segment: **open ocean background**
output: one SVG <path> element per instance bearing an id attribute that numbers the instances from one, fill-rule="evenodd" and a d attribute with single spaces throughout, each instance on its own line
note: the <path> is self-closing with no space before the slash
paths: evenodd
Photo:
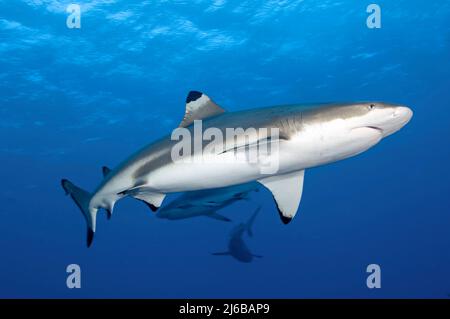
<path id="1" fill-rule="evenodd" d="M 293 298 L 322 297 L 427 297 L 448 298 L 450 291 L 450 2 L 446 0 L 349 1 L 325 0 L 216 1 L 23 0 L 0 0 L 0 297 L 148 297 L 155 298 L 178 297 L 276 297 Z M 233 224 L 202 217 L 179 221 L 156 219 L 143 204 L 129 198 L 117 203 L 112 221 L 99 213 L 95 242 L 89 250 L 85 244 L 85 223 L 78 209 L 59 185 L 63 176 L 91 192 L 101 180 L 101 166 L 114 166 L 142 146 L 172 131 L 183 117 L 185 96 L 189 90 L 202 90 L 229 111 L 259 106 L 308 102 L 376 100 L 406 104 L 414 110 L 414 117 L 406 127 L 360 156 L 306 172 L 304 191 L 299 213 L 290 225 L 281 224 L 271 195 L 266 189 L 221 211 Z M 244 238 L 253 253 L 265 256 L 246 265 L 229 257 L 211 256 L 212 252 L 225 250 L 230 230 L 239 222 L 246 221 L 260 202 L 264 205 L 254 224 L 254 238 Z M 67 29 L 65 9 L 70 2 L 82 4 L 81 29 Z M 374 1 L 382 8 L 382 29 L 366 28 L 366 7 Z M 82 289 L 66 288 L 66 265 L 74 263 L 81 265 Z M 381 289 L 366 288 L 366 266 L 373 263 L 381 265 Z"/>

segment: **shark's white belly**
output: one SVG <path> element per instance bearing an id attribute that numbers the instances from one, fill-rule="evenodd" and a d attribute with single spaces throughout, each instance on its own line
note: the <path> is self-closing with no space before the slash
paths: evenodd
<path id="1" fill-rule="evenodd" d="M 301 134 L 292 136 L 289 140 L 280 141 L 278 151 L 273 152 L 269 155 L 246 161 L 233 161 L 220 155 L 213 158 L 188 162 L 174 163 L 162 167 L 155 171 L 150 173 L 147 179 L 149 187 L 163 193 L 189 191 L 221 187 L 240 184 L 251 181 L 263 179 L 270 176 L 284 174 L 333 162 L 353 156 L 366 150 L 380 141 L 382 133 L 371 128 L 358 128 L 350 130 L 337 130 L 332 127 L 326 128 L 318 126 L 304 130 Z"/>

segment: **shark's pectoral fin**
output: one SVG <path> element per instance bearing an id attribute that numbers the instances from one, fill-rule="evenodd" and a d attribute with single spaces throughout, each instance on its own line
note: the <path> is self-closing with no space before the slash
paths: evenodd
<path id="1" fill-rule="evenodd" d="M 186 109 L 184 117 L 179 127 L 186 127 L 193 123 L 195 120 L 199 120 L 214 116 L 221 114 L 226 111 L 212 101 L 208 96 L 200 92 L 196 91 L 190 91 L 186 99 Z"/>
<path id="2" fill-rule="evenodd" d="M 207 216 L 211 218 L 227 222 L 229 222 L 232 220 L 228 218 L 215 212 L 211 213 L 205 216 Z"/>
<path id="3" fill-rule="evenodd" d="M 106 166 L 104 166 L 103 165 L 102 170 L 103 177 L 107 177 L 107 176 L 112 170 Z"/>
<path id="4" fill-rule="evenodd" d="M 258 181 L 271 191 L 277 206 L 281 219 L 284 224 L 288 224 L 293 218 L 298 210 L 303 190 L 304 170 L 287 174 L 272 176 L 259 180 Z"/>

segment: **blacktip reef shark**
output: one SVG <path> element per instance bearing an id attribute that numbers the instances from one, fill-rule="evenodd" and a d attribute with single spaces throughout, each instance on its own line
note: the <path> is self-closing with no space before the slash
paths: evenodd
<path id="1" fill-rule="evenodd" d="M 240 200 L 247 200 L 251 191 L 258 191 L 259 184 L 254 182 L 232 186 L 196 191 L 186 192 L 166 205 L 161 207 L 156 213 L 156 217 L 171 220 L 177 220 L 190 218 L 200 216 L 204 216 L 223 221 L 231 221 L 229 218 L 217 213 L 217 211 Z"/>
<path id="2" fill-rule="evenodd" d="M 252 261 L 254 257 L 260 258 L 263 256 L 252 254 L 251 252 L 245 243 L 243 239 L 244 232 L 246 233 L 251 237 L 253 237 L 252 227 L 255 219 L 259 212 L 261 208 L 260 205 L 246 223 L 241 223 L 232 229 L 230 234 L 230 238 L 228 244 L 228 251 L 212 253 L 212 255 L 219 256 L 231 256 L 239 261 L 243 262 L 248 263 Z"/>
<path id="3" fill-rule="evenodd" d="M 67 195 L 71 196 L 84 215 L 87 225 L 87 245 L 91 245 L 96 228 L 96 217 L 99 209 L 104 208 L 110 216 L 116 201 L 128 196 L 144 201 L 154 210 L 160 207 L 167 193 L 191 191 L 230 186 L 253 181 L 257 181 L 271 191 L 283 223 L 288 224 L 297 212 L 302 194 L 305 169 L 311 168 L 345 159 L 363 152 L 375 145 L 382 139 L 401 129 L 411 118 L 413 113 L 407 106 L 375 102 L 340 103 L 306 105 L 290 105 L 259 108 L 234 112 L 227 112 L 204 94 L 196 91 L 191 91 L 186 98 L 186 112 L 180 126 L 193 133 L 197 120 L 201 120 L 203 131 L 212 128 L 224 133 L 229 128 L 257 129 L 257 134 L 238 136 L 232 136 L 232 142 L 226 139 L 216 143 L 225 144 L 225 149 L 208 155 L 211 162 L 207 163 L 198 159 L 206 148 L 211 151 L 210 144 L 201 143 L 200 148 L 189 155 L 192 161 L 175 161 L 171 151 L 180 142 L 167 136 L 145 147 L 134 154 L 106 175 L 94 192 L 90 193 L 78 187 L 66 179 L 60 181 Z M 255 163 L 240 161 L 231 164 L 228 160 L 231 152 L 240 152 L 265 143 L 274 147 L 275 151 Z M 277 170 L 268 175 L 264 170 L 268 162 L 277 162 Z M 267 135 L 267 128 L 279 130 L 278 139 Z M 266 127 L 266 135 L 258 132 L 263 132 Z"/>

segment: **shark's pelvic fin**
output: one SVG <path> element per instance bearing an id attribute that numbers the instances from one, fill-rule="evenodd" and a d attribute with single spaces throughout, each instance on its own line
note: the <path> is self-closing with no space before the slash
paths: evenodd
<path id="1" fill-rule="evenodd" d="M 303 191 L 304 170 L 282 175 L 271 176 L 258 181 L 271 191 L 277 206 L 281 219 L 284 224 L 288 224 L 294 217 L 298 209 Z"/>
<path id="2" fill-rule="evenodd" d="M 103 166 L 102 169 L 103 177 L 107 177 L 107 176 L 112 170 L 106 166 Z"/>
<path id="3" fill-rule="evenodd" d="M 205 216 L 207 216 L 211 218 L 227 222 L 231 222 L 231 219 L 228 218 L 215 212 L 212 213 Z"/>
<path id="4" fill-rule="evenodd" d="M 212 101 L 208 96 L 200 92 L 196 91 L 190 91 L 186 99 L 186 108 L 184 118 L 178 127 L 186 127 L 193 123 L 195 120 L 199 120 L 214 116 L 221 114 L 226 111 Z"/>
<path id="5" fill-rule="evenodd" d="M 79 208 L 85 218 L 87 226 L 87 246 L 90 247 L 92 243 L 94 235 L 96 224 L 96 217 L 98 209 L 97 208 L 89 209 L 89 203 L 91 198 L 91 194 L 84 190 L 78 187 L 66 179 L 61 180 L 61 184 L 66 193 L 66 195 L 70 195 L 71 197 Z"/>
<path id="6" fill-rule="evenodd" d="M 143 202 L 155 213 L 161 205 L 163 201 L 166 196 L 166 194 L 159 193 L 150 191 L 142 186 L 136 186 L 129 189 L 118 193 L 119 195 L 130 196 Z"/>
<path id="7" fill-rule="evenodd" d="M 157 193 L 145 192 L 136 192 L 138 193 L 130 194 L 130 196 L 131 196 L 142 201 L 154 212 L 156 212 L 161 205 L 166 195 L 166 194 Z"/>

